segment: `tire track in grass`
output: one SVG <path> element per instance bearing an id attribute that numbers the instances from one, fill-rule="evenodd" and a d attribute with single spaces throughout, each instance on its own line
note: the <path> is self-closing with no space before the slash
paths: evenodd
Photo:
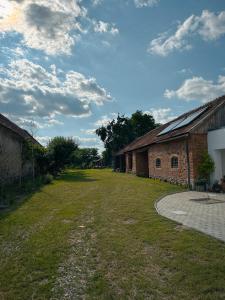
<path id="1" fill-rule="evenodd" d="M 86 293 L 89 283 L 95 274 L 98 258 L 96 255 L 96 235 L 93 229 L 92 225 L 94 222 L 93 212 L 90 208 L 90 213 L 84 215 L 78 219 L 77 227 L 71 233 L 69 237 L 69 242 L 71 249 L 69 254 L 67 258 L 64 262 L 60 264 L 58 271 L 58 277 L 52 290 L 53 294 L 52 300 L 55 299 L 61 300 L 86 299 L 87 294 Z"/>

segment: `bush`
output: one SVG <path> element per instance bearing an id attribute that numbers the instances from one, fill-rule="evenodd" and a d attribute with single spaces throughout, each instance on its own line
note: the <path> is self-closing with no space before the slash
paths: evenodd
<path id="1" fill-rule="evenodd" d="M 204 152 L 202 155 L 201 161 L 198 167 L 198 171 L 200 178 L 206 180 L 208 183 L 211 172 L 214 172 L 215 168 L 215 164 L 213 160 L 209 154 L 207 153 L 209 152 Z"/>
<path id="2" fill-rule="evenodd" d="M 53 180 L 53 176 L 50 174 L 46 174 L 45 176 L 44 174 L 43 181 L 44 184 L 48 184 L 52 183 Z"/>

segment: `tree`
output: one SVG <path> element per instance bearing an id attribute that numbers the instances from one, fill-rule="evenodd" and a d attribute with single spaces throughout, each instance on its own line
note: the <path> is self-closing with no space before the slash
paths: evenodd
<path id="1" fill-rule="evenodd" d="M 57 136 L 59 137 L 56 137 L 51 140 L 50 141 L 47 146 L 48 158 L 50 162 L 50 169 L 51 173 L 57 173 L 59 172 L 67 166 L 71 164 L 72 160 L 72 156 L 74 152 L 78 147 L 78 145 L 76 141 L 72 138 L 66 138 L 61 136 Z"/>
<path id="2" fill-rule="evenodd" d="M 48 169 L 48 164 L 47 153 L 46 148 L 38 144 L 34 143 L 32 139 L 28 139 L 23 141 L 22 148 L 22 162 L 23 166 L 27 161 L 32 161 L 32 175 L 33 181 L 37 174 L 41 174 L 42 175 L 47 173 Z"/>
<path id="3" fill-rule="evenodd" d="M 72 161 L 73 159 L 73 164 L 75 167 L 84 168 L 89 168 L 93 167 L 94 164 L 100 157 L 96 148 L 79 148 L 74 151 Z"/>
<path id="4" fill-rule="evenodd" d="M 137 110 L 134 114 L 133 113 L 130 120 L 133 130 L 134 138 L 140 137 L 141 136 L 160 125 L 158 124 L 156 124 L 154 119 L 153 116 L 142 112 L 142 111 Z"/>
<path id="5" fill-rule="evenodd" d="M 106 166 L 110 166 L 112 158 L 112 156 L 110 152 L 106 150 L 105 149 L 102 153 L 103 165 Z"/>
<path id="6" fill-rule="evenodd" d="M 102 126 L 96 130 L 96 133 L 104 143 L 105 149 L 104 157 L 106 158 L 105 162 L 107 165 L 111 165 L 113 154 L 124 147 L 130 143 L 135 139 L 143 135 L 153 129 L 160 125 L 156 124 L 154 119 L 151 115 L 144 113 L 141 111 L 137 111 L 129 118 L 118 114 L 117 118 L 109 122 L 106 126 Z"/>

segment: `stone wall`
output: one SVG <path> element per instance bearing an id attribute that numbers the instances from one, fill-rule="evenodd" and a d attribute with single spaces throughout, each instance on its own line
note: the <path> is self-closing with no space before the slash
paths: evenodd
<path id="1" fill-rule="evenodd" d="M 153 145 L 149 148 L 149 178 L 155 178 L 170 181 L 168 182 L 175 183 L 184 184 L 184 185 L 188 184 L 188 168 L 186 148 L 186 140 L 181 140 L 179 141 L 175 141 L 168 143 L 159 144 Z M 171 168 L 171 158 L 175 155 L 178 159 L 178 168 Z M 161 159 L 161 167 L 159 168 L 156 167 L 156 159 Z"/>
<path id="2" fill-rule="evenodd" d="M 143 153 L 133 151 L 132 153 L 126 154 L 126 172 L 132 173 L 138 175 L 145 176 L 146 169 L 143 164 L 148 164 L 149 170 L 149 177 L 168 181 L 168 182 L 181 184 L 186 186 L 188 183 L 188 169 L 187 146 L 187 140 L 185 139 L 165 143 L 153 145 L 149 146 L 148 154 L 148 158 L 143 156 Z M 207 150 L 207 134 L 191 134 L 188 140 L 189 156 L 190 178 L 190 182 L 193 187 L 195 182 L 198 178 L 198 168 L 201 158 L 203 152 Z M 172 168 L 171 164 L 171 160 L 173 156 L 178 157 L 178 168 Z M 161 160 L 161 167 L 159 168 L 156 167 L 156 162 L 157 158 Z M 132 160 L 132 167 L 131 164 L 131 158 Z"/>
<path id="3" fill-rule="evenodd" d="M 22 139 L 18 135 L 14 133 L 10 130 L 0 125 L 0 183 L 4 184 L 5 183 L 11 183 L 19 180 L 20 176 L 25 177 L 31 174 L 31 162 L 26 162 L 23 166 L 22 161 L 22 157 L 21 153 L 22 149 Z"/>

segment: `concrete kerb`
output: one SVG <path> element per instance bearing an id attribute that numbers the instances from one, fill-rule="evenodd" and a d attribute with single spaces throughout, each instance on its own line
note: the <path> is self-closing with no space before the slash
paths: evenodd
<path id="1" fill-rule="evenodd" d="M 157 205 L 159 201 L 160 201 L 164 198 L 171 195 L 174 195 L 183 193 L 184 191 L 180 192 L 176 192 L 166 193 L 162 196 L 155 200 L 154 205 L 154 207 L 158 215 L 164 219 L 168 221 L 169 220 L 177 224 L 181 225 L 183 224 L 176 221 L 170 219 L 164 216 L 163 216 L 159 213 Z"/>

